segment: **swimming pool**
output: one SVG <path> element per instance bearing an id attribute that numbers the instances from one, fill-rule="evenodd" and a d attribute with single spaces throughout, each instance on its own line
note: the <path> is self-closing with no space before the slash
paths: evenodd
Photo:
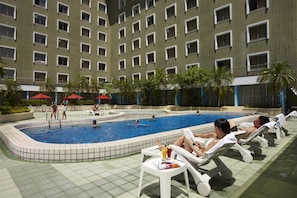
<path id="1" fill-rule="evenodd" d="M 112 159 L 132 155 L 138 153 L 140 153 L 141 149 L 155 145 L 157 140 L 171 144 L 181 135 L 181 130 L 177 129 L 164 132 L 157 133 L 108 142 L 77 144 L 68 144 L 46 143 L 34 140 L 19 130 L 27 128 L 41 128 L 47 126 L 66 126 L 81 125 L 87 123 L 92 123 L 92 118 L 80 118 L 82 119 L 45 121 L 35 122 L 30 122 L 19 124 L 7 124 L 0 127 L 0 137 L 2 141 L 12 154 L 18 158 L 23 160 L 41 162 L 77 162 Z M 213 123 L 206 124 L 198 125 L 190 127 L 193 132 L 201 133 L 211 131 L 213 130 Z M 251 115 L 233 119 L 238 123 L 254 121 L 253 120 L 260 115 Z M 123 113 L 101 116 L 100 116 L 99 120 L 106 121 L 125 115 Z M 180 112 L 174 112 L 174 114 L 180 114 Z"/>
<path id="2" fill-rule="evenodd" d="M 183 115 L 160 117 L 154 120 L 150 119 L 140 119 L 139 125 L 135 126 L 134 120 L 127 121 L 113 122 L 104 122 L 97 125 L 99 126 L 95 128 L 90 124 L 81 125 L 77 126 L 59 127 L 33 128 L 26 129 L 20 130 L 32 138 L 37 141 L 49 143 L 66 144 L 79 144 L 90 143 L 107 142 L 135 137 L 173 130 L 209 123 L 213 123 L 216 119 L 221 118 L 232 119 L 243 115 L 229 114 L 203 114 L 198 116 L 195 114 L 189 114 L 187 115 Z"/>

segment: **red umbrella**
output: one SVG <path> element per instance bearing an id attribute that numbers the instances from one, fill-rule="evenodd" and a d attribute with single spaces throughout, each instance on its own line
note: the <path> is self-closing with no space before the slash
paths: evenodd
<path id="1" fill-rule="evenodd" d="M 30 99 L 51 99 L 51 97 L 41 93 L 40 93 L 36 95 L 31 97 Z"/>
<path id="2" fill-rule="evenodd" d="M 107 100 L 110 100 L 111 98 L 105 95 L 101 95 L 96 98 L 96 99 L 105 100 L 103 99 Z"/>
<path id="3" fill-rule="evenodd" d="M 68 99 L 83 99 L 83 97 L 76 94 L 73 94 L 67 97 L 65 98 Z"/>

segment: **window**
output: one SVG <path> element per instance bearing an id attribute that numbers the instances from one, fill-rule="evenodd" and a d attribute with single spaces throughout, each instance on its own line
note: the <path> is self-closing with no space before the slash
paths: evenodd
<path id="1" fill-rule="evenodd" d="M 4 74 L 3 78 L 6 79 L 11 79 L 15 81 L 16 79 L 16 69 L 14 68 L 9 68 L 5 67 L 3 68 L 4 70 Z"/>
<path id="2" fill-rule="evenodd" d="M 146 26 L 147 28 L 155 24 L 155 15 L 153 14 L 151 15 L 146 17 Z"/>
<path id="3" fill-rule="evenodd" d="M 69 32 L 69 26 L 68 22 L 65 22 L 58 20 L 58 30 Z"/>
<path id="4" fill-rule="evenodd" d="M 65 56 L 62 56 L 58 55 L 57 58 L 57 65 L 60 66 L 64 66 L 69 67 L 69 57 Z"/>
<path id="5" fill-rule="evenodd" d="M 247 4 L 246 8 L 247 10 L 247 14 L 253 11 L 259 10 L 260 9 L 264 9 L 269 7 L 269 3 L 267 2 L 270 0 L 246 0 L 246 4 Z"/>
<path id="6" fill-rule="evenodd" d="M 155 6 L 155 0 L 146 0 L 146 9 L 149 9 Z"/>
<path id="7" fill-rule="evenodd" d="M 133 6 L 132 9 L 132 17 L 136 16 L 136 15 L 140 14 L 140 4 L 137 4 Z"/>
<path id="8" fill-rule="evenodd" d="M 105 56 L 106 58 L 106 49 L 102 47 L 98 47 L 98 55 L 101 56 Z"/>
<path id="9" fill-rule="evenodd" d="M 155 52 L 150 52 L 146 53 L 146 64 L 156 63 L 155 62 Z"/>
<path id="10" fill-rule="evenodd" d="M 193 8 L 199 7 L 198 6 L 198 0 L 185 0 L 185 11 L 187 11 Z"/>
<path id="11" fill-rule="evenodd" d="M 106 33 L 102 32 L 98 32 L 98 40 L 106 42 L 107 40 L 107 38 Z"/>
<path id="12" fill-rule="evenodd" d="M 87 28 L 83 27 L 81 27 L 81 36 L 82 36 L 86 37 L 91 38 L 91 30 Z"/>
<path id="13" fill-rule="evenodd" d="M 216 24 L 220 22 L 227 21 L 232 19 L 232 4 L 229 4 L 218 8 L 214 10 L 214 18 L 215 24 Z"/>
<path id="14" fill-rule="evenodd" d="M 58 48 L 62 48 L 69 49 L 69 40 L 67 39 L 61 38 L 57 38 L 57 46 Z"/>
<path id="15" fill-rule="evenodd" d="M 90 71 L 91 67 L 91 64 L 90 60 L 82 59 L 81 60 L 81 69 L 89 69 Z"/>
<path id="16" fill-rule="evenodd" d="M 81 43 L 81 52 L 85 52 L 91 54 L 91 46 L 90 45 L 85 43 Z"/>
<path id="17" fill-rule="evenodd" d="M 5 46 L 0 46 L 0 58 L 7 59 L 17 60 L 16 59 L 16 49 L 14 48 L 9 47 Z"/>
<path id="18" fill-rule="evenodd" d="M 132 33 L 139 32 L 140 32 L 141 28 L 140 30 L 141 25 L 140 27 L 140 21 L 136 21 L 136 22 L 132 24 Z"/>
<path id="19" fill-rule="evenodd" d="M 254 41 L 265 39 L 269 39 L 269 21 L 263 21 L 261 22 L 260 22 L 247 26 L 247 41 L 248 43 Z"/>
<path id="20" fill-rule="evenodd" d="M 185 66 L 186 70 L 188 70 L 192 68 L 199 67 L 199 63 L 190 63 L 192 64 L 188 64 Z"/>
<path id="21" fill-rule="evenodd" d="M 146 35 L 146 46 L 151 45 L 149 44 L 154 44 L 155 42 L 155 32 L 151 33 Z"/>
<path id="22" fill-rule="evenodd" d="M 118 48 L 119 52 L 119 55 L 125 53 L 126 51 L 126 45 L 125 44 L 121 44 L 120 46 L 119 44 L 119 50 Z"/>
<path id="23" fill-rule="evenodd" d="M 230 70 L 232 74 L 233 70 L 232 61 L 232 58 L 226 58 L 224 59 L 220 59 L 215 61 L 215 68 L 218 69 L 220 67 L 225 67 L 229 70 Z"/>
<path id="24" fill-rule="evenodd" d="M 141 66 L 141 58 L 139 54 L 138 56 L 136 56 L 132 57 L 132 67 Z"/>
<path id="25" fill-rule="evenodd" d="M 215 48 L 216 50 L 220 48 L 228 47 L 232 47 L 232 31 L 228 31 L 226 32 L 220 33 L 216 35 L 215 36 Z"/>
<path id="26" fill-rule="evenodd" d="M 47 73 L 46 72 L 38 71 L 33 70 L 33 82 L 45 82 L 47 77 Z"/>
<path id="27" fill-rule="evenodd" d="M 34 0 L 34 5 L 38 5 L 38 6 L 46 8 L 47 6 L 47 0 Z"/>
<path id="28" fill-rule="evenodd" d="M 106 27 L 106 19 L 102 18 L 99 17 L 98 20 L 98 26 L 105 27 Z"/>
<path id="29" fill-rule="evenodd" d="M 34 24 L 37 24 L 43 26 L 47 26 L 47 17 L 36 13 L 34 13 Z"/>
<path id="30" fill-rule="evenodd" d="M 68 74 L 58 73 L 57 74 L 57 84 L 68 84 L 69 80 L 67 79 L 69 79 L 69 75 Z"/>
<path id="31" fill-rule="evenodd" d="M 176 16 L 176 4 L 172 4 L 174 5 L 171 5 L 165 8 L 165 19 L 169 19 L 168 18 Z"/>
<path id="32" fill-rule="evenodd" d="M 81 20 L 84 21 L 91 23 L 91 14 L 83 11 L 81 13 Z"/>
<path id="33" fill-rule="evenodd" d="M 47 45 L 47 35 L 45 35 L 38 33 L 34 33 L 34 43 L 37 44 Z"/>
<path id="34" fill-rule="evenodd" d="M 106 63 L 104 62 L 98 62 L 98 66 L 97 70 L 100 71 L 105 71 L 105 73 L 107 68 L 106 67 Z"/>
<path id="35" fill-rule="evenodd" d="M 170 26 L 165 29 L 165 39 L 167 40 L 173 38 L 175 38 L 177 33 L 176 24 L 171 26 Z"/>
<path id="36" fill-rule="evenodd" d="M 92 1 L 88 0 L 81 0 L 81 4 L 84 5 L 89 6 L 90 8 L 91 3 L 90 2 Z"/>
<path id="37" fill-rule="evenodd" d="M 191 18 L 186 20 L 185 23 L 185 33 L 187 33 L 197 31 L 199 30 L 199 20 L 198 16 Z"/>
<path id="38" fill-rule="evenodd" d="M 263 52 L 251 54 L 250 53 L 247 57 L 247 70 L 250 71 L 261 71 L 261 70 L 269 68 L 268 64 L 269 62 L 269 52 L 265 51 L 267 52 Z"/>
<path id="39" fill-rule="evenodd" d="M 132 40 L 132 50 L 139 49 L 140 49 L 141 46 L 140 45 L 141 41 L 140 43 L 140 38 L 139 38 Z"/>
<path id="40" fill-rule="evenodd" d="M 120 14 L 119 13 L 118 20 L 119 25 L 120 24 L 126 21 L 126 13 L 124 12 Z"/>
<path id="41" fill-rule="evenodd" d="M 165 56 L 166 60 L 173 58 L 177 58 L 176 54 L 177 48 L 177 46 L 173 46 L 165 48 L 165 52 L 166 58 Z"/>
<path id="42" fill-rule="evenodd" d="M 67 14 L 65 15 L 69 16 L 69 6 L 65 4 L 63 4 L 59 2 L 58 3 L 58 13 L 63 14 Z"/>
<path id="43" fill-rule="evenodd" d="M 198 54 L 199 52 L 199 41 L 197 40 L 193 41 L 191 41 L 186 43 L 186 56 L 194 54 Z"/>
<path id="44" fill-rule="evenodd" d="M 127 80 L 126 79 L 126 76 L 124 75 L 121 76 L 120 77 L 119 75 L 118 80 L 123 81 Z"/>
<path id="45" fill-rule="evenodd" d="M 167 77 L 171 77 L 175 75 L 177 70 L 177 68 L 175 67 L 169 67 L 171 68 L 166 68 L 166 74 L 169 76 Z"/>
<path id="46" fill-rule="evenodd" d="M 126 69 L 126 61 L 124 58 L 122 61 L 121 59 L 118 63 L 118 70 Z"/>
<path id="47" fill-rule="evenodd" d="M 98 77 L 98 82 L 101 83 L 106 83 L 107 82 L 107 78 L 105 77 Z"/>
<path id="48" fill-rule="evenodd" d="M 6 16 L 11 17 L 15 19 L 16 17 L 16 8 L 14 6 L 2 3 L 1 1 L 0 3 L 0 14 Z"/>
<path id="49" fill-rule="evenodd" d="M 46 53 L 38 52 L 33 52 L 34 56 L 33 54 L 34 58 L 33 56 L 34 63 L 38 63 L 47 64 L 47 55 Z"/>
<path id="50" fill-rule="evenodd" d="M 121 9 L 126 6 L 126 0 L 118 0 L 118 8 Z"/>
<path id="51" fill-rule="evenodd" d="M 132 74 L 132 79 L 133 81 L 137 81 L 141 80 L 141 74 L 139 73 L 134 73 L 136 74 Z"/>
<path id="52" fill-rule="evenodd" d="M 98 2 L 98 10 L 102 12 L 107 13 L 107 8 L 106 4 L 102 3 L 103 2 Z"/>
<path id="53" fill-rule="evenodd" d="M 119 30 L 119 39 L 124 38 L 126 35 L 125 27 Z"/>
<path id="54" fill-rule="evenodd" d="M 155 76 L 155 71 L 147 71 L 146 74 L 146 79 L 153 79 Z"/>
<path id="55" fill-rule="evenodd" d="M 14 27 L 9 26 L 2 24 L 0 24 L 0 37 L 4 37 L 9 38 L 16 40 L 16 28 Z"/>

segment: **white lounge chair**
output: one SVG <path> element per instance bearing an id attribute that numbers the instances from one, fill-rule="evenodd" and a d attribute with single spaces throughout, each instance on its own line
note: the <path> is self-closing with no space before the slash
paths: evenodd
<path id="1" fill-rule="evenodd" d="M 180 147 L 175 145 L 169 145 L 172 149 L 172 157 L 176 157 L 182 160 L 186 164 L 189 171 L 193 177 L 194 181 L 197 186 L 197 192 L 203 196 L 208 196 L 211 191 L 211 187 L 209 183 L 210 179 L 214 176 L 220 174 L 223 178 L 228 179 L 232 179 L 232 171 L 218 158 L 231 148 L 237 141 L 234 132 L 227 135 L 201 157 L 197 157 L 195 154 L 191 153 Z M 216 167 L 212 169 L 205 172 L 202 172 L 200 169 L 201 166 L 208 164 L 212 160 L 216 163 Z"/>

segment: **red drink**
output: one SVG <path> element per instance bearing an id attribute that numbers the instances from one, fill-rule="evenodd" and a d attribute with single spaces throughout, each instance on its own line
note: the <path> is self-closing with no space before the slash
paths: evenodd
<path id="1" fill-rule="evenodd" d="M 172 149 L 168 147 L 167 152 L 167 158 L 170 158 L 171 156 Z"/>

